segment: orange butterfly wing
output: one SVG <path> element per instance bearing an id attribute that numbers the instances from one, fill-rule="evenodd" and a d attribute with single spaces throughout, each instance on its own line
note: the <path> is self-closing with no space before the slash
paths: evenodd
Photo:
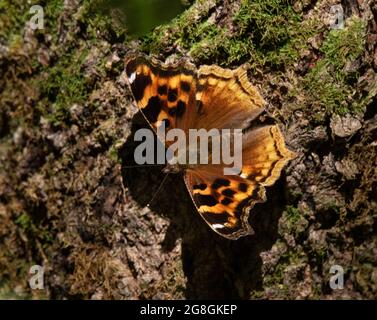
<path id="1" fill-rule="evenodd" d="M 154 59 L 150 60 L 144 56 L 131 54 L 126 59 L 126 71 L 133 94 L 139 108 L 154 130 L 159 134 L 159 128 L 164 121 L 167 128 L 180 128 L 187 133 L 189 129 L 245 129 L 263 110 L 264 100 L 247 78 L 246 70 L 241 67 L 235 70 L 223 69 L 217 66 L 202 66 L 197 72 L 191 64 L 183 60 L 175 64 L 164 64 Z M 239 175 L 224 175 L 224 165 L 203 164 L 188 166 L 185 170 L 184 179 L 188 190 L 201 216 L 215 232 L 229 239 L 235 239 L 250 234 L 252 230 L 248 222 L 249 212 L 256 203 L 265 201 L 265 187 L 273 184 L 279 177 L 283 168 L 289 160 L 294 157 L 294 153 L 286 148 L 283 136 L 277 126 L 265 126 L 243 134 L 242 169 Z"/>

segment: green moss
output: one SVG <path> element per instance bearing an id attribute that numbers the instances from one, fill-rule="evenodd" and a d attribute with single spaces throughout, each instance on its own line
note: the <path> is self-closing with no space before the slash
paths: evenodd
<path id="1" fill-rule="evenodd" d="M 20 33 L 25 24 L 26 20 L 30 17 L 29 10 L 32 5 L 37 3 L 36 1 L 32 1 L 28 3 L 22 0 L 0 0 L 0 41 L 2 37 L 6 41 L 10 39 L 15 35 Z"/>
<path id="2" fill-rule="evenodd" d="M 56 37 L 56 26 L 58 22 L 58 17 L 62 11 L 64 3 L 62 0 L 39 0 L 41 1 L 33 0 L 29 1 L 17 0 L 9 1 L 11 0 L 0 0 L 0 38 L 6 39 L 6 43 L 12 40 L 15 35 L 21 36 L 21 35 L 26 24 L 32 17 L 35 13 L 30 13 L 30 8 L 34 5 L 40 5 L 44 10 L 44 30 L 36 30 L 37 33 L 45 33 L 45 30 L 54 31 L 54 32 L 49 33 Z"/>
<path id="3" fill-rule="evenodd" d="M 96 39 L 98 38 L 98 33 L 112 43 L 119 42 L 123 42 L 126 38 L 125 18 L 122 14 L 120 10 L 114 10 L 108 0 L 85 0 L 77 16 L 77 20 L 86 25 L 86 31 L 91 38 Z"/>
<path id="4" fill-rule="evenodd" d="M 68 109 L 75 103 L 83 103 L 87 98 L 89 89 L 82 66 L 88 52 L 88 42 L 97 43 L 100 36 L 111 41 L 124 41 L 125 29 L 115 22 L 113 13 L 108 9 L 104 9 L 105 0 L 90 1 L 86 0 L 75 14 L 75 21 L 81 22 L 80 29 L 87 42 L 77 42 L 72 38 L 65 39 L 65 45 L 60 51 L 51 56 L 50 66 L 44 67 L 37 60 L 38 54 L 32 54 L 27 61 L 28 69 L 32 68 L 33 78 L 30 82 L 39 94 L 39 100 L 34 110 L 56 124 L 68 121 Z M 32 2 L 0 0 L 0 40 L 8 45 L 12 56 L 23 55 L 22 51 L 23 45 L 23 30 L 27 21 L 32 16 L 29 12 L 31 5 L 40 4 L 44 10 L 44 29 L 34 31 L 43 38 L 47 35 L 52 35 L 50 48 L 59 47 L 59 41 L 58 23 L 64 24 L 66 28 L 71 28 L 67 24 L 74 23 L 66 19 L 61 19 L 65 9 L 63 0 L 39 1 L 30 1 Z M 9 87 L 14 87 L 14 84 L 9 84 Z M 71 26 L 76 28 L 79 26 Z"/>
<path id="5" fill-rule="evenodd" d="M 54 123 L 67 120 L 69 108 L 75 103 L 82 103 L 87 99 L 88 91 L 85 78 L 81 68 L 82 63 L 87 55 L 87 50 L 75 51 L 60 58 L 56 64 L 52 67 L 48 68 L 47 78 L 41 77 L 36 82 L 39 88 L 40 94 L 44 100 L 40 101 L 38 108 L 48 119 Z M 47 109 L 45 105 L 49 106 Z"/>
<path id="6" fill-rule="evenodd" d="M 315 21 L 310 21 L 303 23 L 301 15 L 295 12 L 292 6 L 293 2 L 288 0 L 272 0 L 268 1 L 258 0 L 242 0 L 240 9 L 234 18 L 234 22 L 239 29 L 239 41 L 244 42 L 243 39 L 251 41 L 253 45 L 249 49 L 251 49 L 250 58 L 262 66 L 270 66 L 275 68 L 290 65 L 298 59 L 300 50 L 306 47 L 306 40 L 314 34 L 315 26 Z"/>
<path id="7" fill-rule="evenodd" d="M 22 36 L 18 34 L 10 34 L 8 40 L 9 51 L 11 55 L 16 54 L 22 50 L 23 45 L 24 45 Z"/>
<path id="8" fill-rule="evenodd" d="M 218 34 L 218 30 L 214 22 L 205 21 L 205 19 L 209 15 L 210 9 L 206 4 L 206 1 L 201 1 L 197 0 L 195 4 L 185 11 L 179 16 L 171 21 L 171 23 L 157 27 L 154 31 L 144 37 L 142 47 L 143 51 L 149 52 L 155 54 L 161 53 L 165 51 L 167 47 L 180 46 L 187 50 L 191 48 L 199 42 L 208 38 L 213 38 Z"/>
<path id="9" fill-rule="evenodd" d="M 308 255 L 315 269 L 320 273 L 322 269 L 327 260 L 329 255 L 328 250 L 324 245 L 319 245 L 321 246 L 314 247 L 310 247 L 308 251 Z"/>
<path id="10" fill-rule="evenodd" d="M 358 17 L 352 17 L 347 22 L 346 28 L 339 30 L 333 30 L 329 32 L 320 50 L 323 56 L 314 67 L 307 75 L 304 80 L 304 87 L 310 100 L 315 107 L 314 110 L 324 109 L 328 114 L 333 113 L 342 114 L 359 111 L 363 104 L 359 104 L 351 103 L 354 87 L 354 83 L 358 77 L 358 67 L 354 68 L 352 67 L 361 56 L 364 50 L 365 43 L 366 29 L 365 23 Z"/>
<path id="11" fill-rule="evenodd" d="M 282 215 L 279 225 L 279 233 L 283 238 L 285 234 L 295 235 L 296 240 L 305 233 L 309 224 L 303 213 L 297 208 L 288 204 L 285 209 Z"/>
<path id="12" fill-rule="evenodd" d="M 45 28 L 51 32 L 52 36 L 56 39 L 57 39 L 58 35 L 57 25 L 59 21 L 58 17 L 62 13 L 64 6 L 64 1 L 60 0 L 46 0 L 44 1 L 40 1 L 39 5 L 43 6 L 44 10 L 45 20 Z"/>
<path id="13" fill-rule="evenodd" d="M 30 215 L 26 213 L 22 213 L 16 218 L 15 223 L 17 225 L 23 230 L 26 234 L 31 235 L 30 239 L 38 239 L 44 249 L 45 248 L 47 247 L 53 242 L 54 238 L 51 232 L 50 228 L 48 228 L 40 223 L 35 223 Z"/>
<path id="14" fill-rule="evenodd" d="M 16 224 L 20 226 L 23 230 L 30 230 L 33 226 L 32 221 L 29 216 L 25 213 L 22 213 L 15 221 Z"/>
<path id="15" fill-rule="evenodd" d="M 33 298 L 30 295 L 23 292 L 16 292 L 11 286 L 10 288 L 10 283 L 7 281 L 1 280 L 0 283 L 0 300 L 24 300 Z M 27 276 L 27 273 L 26 273 L 22 276 Z"/>
<path id="16" fill-rule="evenodd" d="M 114 162 L 121 163 L 121 156 L 120 158 L 118 150 L 115 146 L 116 143 L 114 143 L 110 148 L 108 152 L 109 152 L 109 155 L 110 159 L 114 161 Z"/>
<path id="17" fill-rule="evenodd" d="M 250 294 L 250 300 L 258 300 L 265 299 L 265 292 L 261 290 L 252 290 Z"/>
<path id="18" fill-rule="evenodd" d="M 303 265 L 307 263 L 307 258 L 305 254 L 301 251 L 297 251 L 291 249 L 282 254 L 279 260 L 274 269 L 270 270 L 263 278 L 263 286 L 266 288 L 274 288 L 279 291 L 279 295 L 288 297 L 290 294 L 290 287 L 285 284 L 284 282 L 292 280 L 287 277 L 286 273 L 288 266 L 294 266 Z"/>
<path id="19" fill-rule="evenodd" d="M 287 206 L 285 211 L 286 211 L 289 221 L 293 224 L 299 222 L 301 218 L 301 214 L 298 208 L 297 208 L 293 206 Z"/>
<path id="20" fill-rule="evenodd" d="M 174 260 L 165 267 L 163 279 L 152 288 L 150 288 L 146 298 L 151 299 L 157 293 L 161 294 L 162 293 L 174 295 L 174 299 L 184 299 L 185 295 L 186 282 L 186 278 L 184 274 L 181 260 Z"/>
<path id="21" fill-rule="evenodd" d="M 291 1 L 283 0 L 272 0 L 268 1 L 256 0 L 242 0 L 238 11 L 234 15 L 231 21 L 224 25 L 209 18 L 210 10 L 202 1 L 198 1 L 189 9 L 169 24 L 158 28 L 144 39 L 143 50 L 152 53 L 160 53 L 165 51 L 167 47 L 173 47 L 177 46 L 186 50 L 195 59 L 203 63 L 216 63 L 220 65 L 233 65 L 248 61 L 257 67 L 270 67 L 275 69 L 284 66 L 291 65 L 298 59 L 300 50 L 305 48 L 307 39 L 314 34 L 316 22 L 302 22 L 302 16 L 293 10 Z"/>
<path id="22" fill-rule="evenodd" d="M 270 279 L 266 279 L 266 283 L 267 282 L 270 284 L 274 283 L 275 284 L 282 284 L 282 283 L 284 279 L 284 271 L 287 266 L 288 266 L 288 262 L 286 261 L 283 262 L 284 258 L 283 257 L 281 262 L 280 260 L 279 262 L 276 266 L 276 267 L 270 276 L 271 277 Z"/>

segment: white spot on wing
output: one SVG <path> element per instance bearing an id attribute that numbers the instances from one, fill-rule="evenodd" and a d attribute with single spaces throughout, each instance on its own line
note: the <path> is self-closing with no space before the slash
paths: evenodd
<path id="1" fill-rule="evenodd" d="M 136 73 L 134 73 L 136 72 L 132 73 L 128 79 L 131 85 L 135 80 L 136 78 Z"/>
<path id="2" fill-rule="evenodd" d="M 220 224 L 212 224 L 212 227 L 215 229 L 220 229 L 224 228 L 224 225 Z"/>

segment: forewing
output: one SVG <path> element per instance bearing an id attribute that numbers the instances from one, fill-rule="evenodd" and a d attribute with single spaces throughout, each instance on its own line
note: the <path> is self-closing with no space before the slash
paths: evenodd
<path id="1" fill-rule="evenodd" d="M 195 97 L 196 113 L 192 116 L 190 127 L 199 129 L 203 128 L 209 130 L 213 128 L 222 129 L 243 129 L 249 126 L 251 120 L 255 119 L 264 109 L 264 101 L 256 88 L 252 85 L 248 79 L 246 70 L 242 66 L 234 70 L 226 69 L 213 65 L 211 66 L 202 66 L 199 70 Z"/>
<path id="2" fill-rule="evenodd" d="M 159 129 L 163 123 L 166 129 L 178 128 L 183 129 L 188 128 L 188 118 L 189 114 L 195 111 L 196 74 L 192 65 L 183 60 L 175 64 L 164 64 L 157 60 L 148 58 L 139 54 L 129 54 L 125 60 L 127 78 L 132 92 L 138 107 L 157 134 L 159 134 Z"/>

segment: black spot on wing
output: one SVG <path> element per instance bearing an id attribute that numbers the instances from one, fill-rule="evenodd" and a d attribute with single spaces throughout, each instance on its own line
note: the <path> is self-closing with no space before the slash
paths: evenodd
<path id="1" fill-rule="evenodd" d="M 194 194 L 194 200 L 198 207 L 203 206 L 214 206 L 218 204 L 218 201 L 211 195 Z"/>
<path id="2" fill-rule="evenodd" d="M 180 117 L 184 114 L 186 109 L 186 105 L 183 101 L 179 100 L 176 107 L 173 107 L 168 110 L 169 115 L 174 116 Z"/>
<path id="3" fill-rule="evenodd" d="M 181 117 L 185 112 L 186 108 L 186 104 L 183 101 L 179 100 L 177 104 L 177 110 L 176 115 L 177 117 Z"/>
<path id="4" fill-rule="evenodd" d="M 222 191 L 222 194 L 228 197 L 233 197 L 233 196 L 236 192 L 234 190 L 230 189 L 226 189 Z"/>
<path id="5" fill-rule="evenodd" d="M 176 89 L 169 88 L 168 93 L 168 100 L 169 102 L 173 102 L 177 100 L 178 92 L 178 90 Z"/>
<path id="6" fill-rule="evenodd" d="M 234 201 L 232 199 L 225 197 L 227 198 L 224 198 L 221 202 L 221 204 L 226 205 L 228 205 L 232 203 Z"/>
<path id="7" fill-rule="evenodd" d="M 202 191 L 206 189 L 207 188 L 207 184 L 203 183 L 202 184 L 198 184 L 193 186 L 193 189 L 196 190 L 202 190 Z"/>
<path id="8" fill-rule="evenodd" d="M 131 85 L 131 89 L 136 101 L 140 101 L 143 98 L 145 89 L 147 87 L 152 83 L 151 77 L 148 75 L 141 74 L 136 76 L 135 80 Z"/>
<path id="9" fill-rule="evenodd" d="M 213 182 L 212 187 L 214 189 L 218 189 L 223 186 L 228 186 L 230 185 L 230 181 L 226 179 L 217 179 Z"/>
<path id="10" fill-rule="evenodd" d="M 167 90 L 168 92 L 167 87 L 167 85 L 159 85 L 158 88 L 158 94 L 161 95 L 167 95 Z"/>
<path id="11" fill-rule="evenodd" d="M 187 92 L 189 92 L 191 88 L 190 83 L 186 81 L 181 81 L 180 84 L 182 91 Z"/>
<path id="12" fill-rule="evenodd" d="M 239 191 L 244 192 L 246 192 L 248 188 L 248 185 L 245 183 L 243 183 L 241 182 L 238 187 Z"/>
<path id="13" fill-rule="evenodd" d="M 150 98 L 146 107 L 141 110 L 149 122 L 154 123 L 156 122 L 161 111 L 162 105 L 162 103 L 158 96 L 155 96 Z"/>

